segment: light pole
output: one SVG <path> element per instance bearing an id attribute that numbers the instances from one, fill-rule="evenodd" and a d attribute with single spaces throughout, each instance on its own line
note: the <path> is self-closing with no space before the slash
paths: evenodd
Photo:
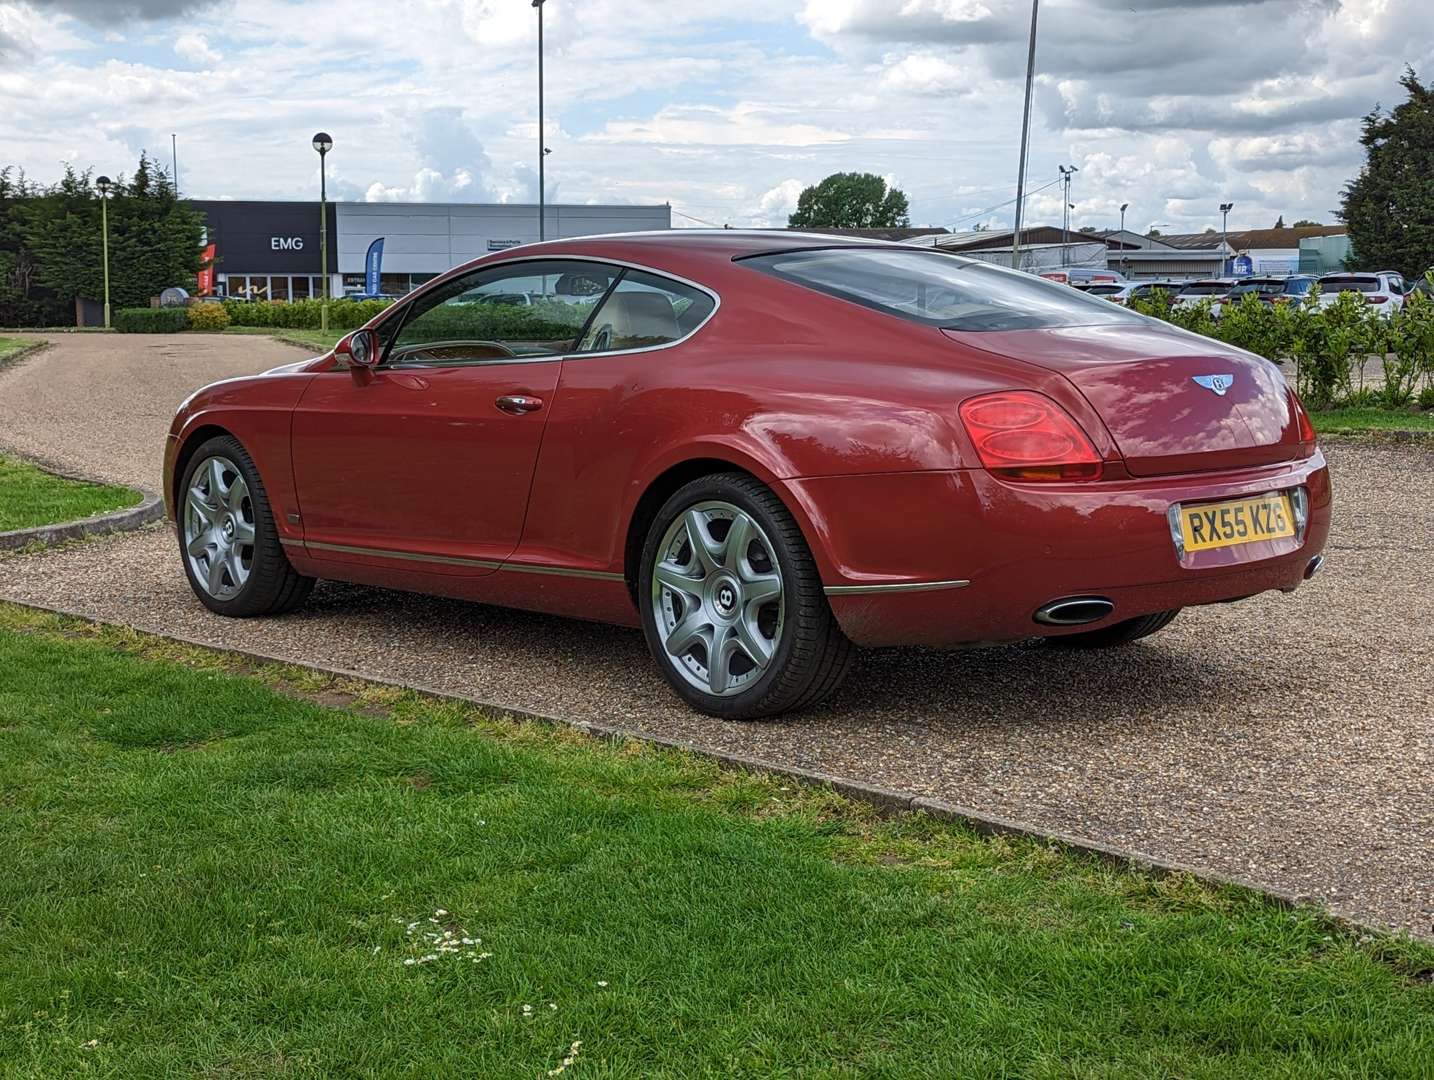
<path id="1" fill-rule="evenodd" d="M 1221 276 L 1225 276 L 1229 257 L 1229 249 L 1227 237 L 1228 214 L 1233 208 L 1233 202 L 1221 203 L 1219 207 L 1222 217 L 1222 267 Z"/>
<path id="2" fill-rule="evenodd" d="M 321 269 L 322 279 L 321 330 L 327 332 L 328 322 L 330 289 L 327 262 L 327 223 L 326 200 L 326 156 L 333 144 L 331 136 L 322 131 L 313 135 L 312 146 L 319 154 L 321 162 Z"/>
<path id="3" fill-rule="evenodd" d="M 1012 269 L 1020 269 L 1021 230 L 1023 221 L 1024 192 L 1026 175 L 1037 34 L 1038 8 L 1039 0 L 1032 0 L 1032 13 L 1029 40 L 1028 57 L 1019 160 L 1017 192 L 1012 243 Z"/>
<path id="4" fill-rule="evenodd" d="M 539 149 L 538 172 L 538 197 L 539 241 L 545 240 L 545 157 L 550 152 L 545 145 L 544 91 L 544 68 L 543 7 L 545 0 L 532 0 L 531 5 L 538 13 L 538 135 Z"/>
<path id="5" fill-rule="evenodd" d="M 1120 231 L 1122 235 L 1125 230 L 1125 218 L 1126 212 L 1129 206 L 1129 202 L 1121 204 L 1120 209 Z"/>
<path id="6" fill-rule="evenodd" d="M 1068 261 L 1070 211 L 1073 207 L 1070 201 L 1071 178 L 1079 169 L 1073 166 L 1058 166 L 1064 185 L 1063 236 L 1062 265 L 1066 265 Z"/>
<path id="7" fill-rule="evenodd" d="M 171 137 L 172 141 L 172 181 L 176 199 L 179 192 L 177 162 L 177 133 L 172 133 Z"/>
<path id="8" fill-rule="evenodd" d="M 104 328 L 111 329 L 111 313 L 108 251 L 107 206 L 109 194 L 112 189 L 112 181 L 108 176 L 100 175 L 96 181 L 96 187 L 101 199 L 102 211 L 102 237 L 104 296 L 104 306 L 103 310 Z"/>

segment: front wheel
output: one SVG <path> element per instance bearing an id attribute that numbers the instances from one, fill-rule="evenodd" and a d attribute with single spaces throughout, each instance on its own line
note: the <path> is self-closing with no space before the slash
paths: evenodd
<path id="1" fill-rule="evenodd" d="M 297 574 L 283 551 L 262 480 L 249 454 L 238 440 L 225 434 L 205 441 L 190 458 L 177 489 L 176 519 L 181 558 L 192 590 L 204 605 L 218 614 L 235 617 L 282 613 L 300 605 L 312 589 L 315 579 Z"/>
<path id="2" fill-rule="evenodd" d="M 822 700 L 840 686 L 855 650 L 838 627 L 828 605 L 814 560 L 796 523 L 779 499 L 764 485 L 746 474 L 724 473 L 692 481 L 667 500 L 652 523 L 643 549 L 638 596 L 647 643 L 669 684 L 698 711 L 726 719 L 754 719 L 802 708 Z"/>

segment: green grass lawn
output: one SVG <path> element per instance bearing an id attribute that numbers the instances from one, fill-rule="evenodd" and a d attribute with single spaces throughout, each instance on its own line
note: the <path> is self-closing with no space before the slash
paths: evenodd
<path id="1" fill-rule="evenodd" d="M 1391 430 L 1434 431 L 1434 411 L 1391 410 L 1365 407 L 1312 411 L 1311 416 L 1318 432 L 1327 433 L 1354 431 Z"/>
<path id="2" fill-rule="evenodd" d="M 135 505 L 142 499 L 139 492 L 123 487 L 93 484 L 56 477 L 27 462 L 0 455 L 0 532 L 74 520 Z"/>
<path id="3" fill-rule="evenodd" d="M 35 343 L 31 340 L 0 336 L 0 361 L 17 352 Z"/>
<path id="4" fill-rule="evenodd" d="M 314 349 L 316 353 L 326 352 L 350 331 L 331 330 L 326 332 L 318 330 L 296 330 L 261 327 L 231 327 L 222 332 L 230 334 L 254 334 L 268 336 L 290 343 Z"/>
<path id="5" fill-rule="evenodd" d="M 576 1051 L 570 1077 L 884 1076 L 1189 1077 L 1427 1076 L 1434 1053 L 1434 950 L 1400 939 L 1343 933 L 1312 912 L 1288 912 L 1245 892 L 1123 871 L 1026 841 L 990 840 L 916 815 L 882 819 L 872 808 L 780 779 L 724 770 L 692 757 L 489 716 L 463 706 L 273 666 L 238 672 L 237 661 L 154 639 L 0 605 L 0 988 L 0 1072 L 28 1076 L 282 1075 L 543 1076 Z"/>

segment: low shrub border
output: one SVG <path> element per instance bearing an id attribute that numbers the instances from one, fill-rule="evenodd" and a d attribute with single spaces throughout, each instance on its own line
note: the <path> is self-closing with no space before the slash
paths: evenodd
<path id="1" fill-rule="evenodd" d="M 184 308 L 127 308 L 113 313 L 112 324 L 114 330 L 121 333 L 167 333 L 185 330 L 189 327 L 188 311 Z"/>

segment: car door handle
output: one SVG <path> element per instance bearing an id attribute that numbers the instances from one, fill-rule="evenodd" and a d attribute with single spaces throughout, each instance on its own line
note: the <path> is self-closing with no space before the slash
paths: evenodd
<path id="1" fill-rule="evenodd" d="M 519 415 L 536 411 L 543 407 L 543 399 L 534 396 L 519 394 L 510 394 L 497 397 L 495 404 L 501 410 L 510 414 Z"/>

